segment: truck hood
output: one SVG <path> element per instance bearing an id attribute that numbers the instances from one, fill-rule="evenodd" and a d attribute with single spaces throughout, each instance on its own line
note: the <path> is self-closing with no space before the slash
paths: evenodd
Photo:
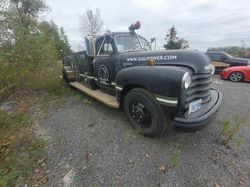
<path id="1" fill-rule="evenodd" d="M 192 68 L 195 73 L 201 73 L 205 71 L 205 67 L 210 65 L 211 63 L 210 59 L 205 54 L 205 53 L 199 51 L 183 50 L 169 50 L 163 51 L 136 51 L 130 52 L 120 53 L 118 59 L 123 67 L 123 68 L 131 66 L 142 65 L 148 65 L 148 60 L 153 58 L 156 62 L 155 66 L 164 65 L 172 65 L 183 66 Z"/>

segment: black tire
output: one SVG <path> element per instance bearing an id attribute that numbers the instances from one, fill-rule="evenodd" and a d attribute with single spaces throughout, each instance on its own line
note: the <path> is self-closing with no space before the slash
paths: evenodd
<path id="1" fill-rule="evenodd" d="M 156 99 L 153 96 L 153 95 L 144 89 L 140 88 L 135 88 L 128 92 L 124 100 L 124 105 L 123 103 L 125 113 L 133 127 L 142 135 L 151 137 L 158 136 L 164 133 L 166 129 L 166 119 L 160 106 Z M 143 116 L 142 118 L 140 117 Z"/>
<path id="2" fill-rule="evenodd" d="M 239 82 L 243 80 L 244 79 L 244 75 L 240 72 L 232 72 L 229 76 L 229 80 L 230 80 L 234 82 Z"/>

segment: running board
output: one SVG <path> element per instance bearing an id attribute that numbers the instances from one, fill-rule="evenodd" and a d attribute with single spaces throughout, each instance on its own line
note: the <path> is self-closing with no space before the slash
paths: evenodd
<path id="1" fill-rule="evenodd" d="M 69 84 L 74 87 L 83 92 L 99 101 L 104 104 L 110 107 L 115 108 L 119 108 L 119 103 L 115 97 L 109 94 L 105 93 L 98 89 L 99 90 L 92 90 L 76 81 L 74 82 L 70 82 Z"/>

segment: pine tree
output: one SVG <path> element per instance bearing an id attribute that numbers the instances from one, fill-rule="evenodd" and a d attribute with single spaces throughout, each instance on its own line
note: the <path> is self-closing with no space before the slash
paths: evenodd
<path id="1" fill-rule="evenodd" d="M 185 49 L 189 47 L 188 42 L 188 41 L 182 38 L 179 38 L 177 35 L 177 31 L 174 26 L 168 31 L 168 32 L 165 39 L 167 42 L 163 47 L 168 50 L 169 49 Z"/>

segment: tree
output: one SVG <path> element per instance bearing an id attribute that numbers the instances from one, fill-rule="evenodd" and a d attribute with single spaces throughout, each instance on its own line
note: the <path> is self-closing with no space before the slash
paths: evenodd
<path id="1" fill-rule="evenodd" d="M 35 67 L 39 64 L 47 64 L 52 63 L 60 57 L 61 52 L 63 52 L 62 56 L 71 52 L 67 37 L 62 27 L 59 29 L 57 25 L 53 22 L 49 23 L 44 21 L 41 22 L 41 14 L 49 8 L 46 5 L 43 0 L 4 0 L 5 3 L 0 5 L 0 63 L 4 63 L 9 66 L 13 66 L 21 68 L 31 68 Z"/>
<path id="2" fill-rule="evenodd" d="M 66 35 L 63 27 L 61 27 L 59 28 L 53 21 L 47 22 L 48 21 L 44 21 L 39 25 L 41 25 L 41 29 L 50 37 L 54 44 L 57 50 L 57 53 L 61 55 L 59 56 L 62 57 L 71 53 L 71 48 L 69 44 L 67 35 Z"/>
<path id="3" fill-rule="evenodd" d="M 87 11 L 86 9 L 86 13 L 80 16 L 80 24 L 81 29 L 84 33 L 92 35 L 92 36 L 100 33 L 101 29 L 103 25 L 103 21 L 100 14 L 100 10 L 98 8 L 94 14 L 92 10 L 88 9 Z"/>
<path id="4" fill-rule="evenodd" d="M 43 0 L 10 0 L 10 2 L 16 9 L 20 14 L 24 14 L 28 16 L 34 17 L 38 17 L 38 15 L 42 12 L 43 12 L 48 8 Z"/>
<path id="5" fill-rule="evenodd" d="M 2 48 L 2 52 L 0 54 L 0 62 L 2 57 L 4 58 L 4 62 L 10 65 L 19 66 L 19 67 L 28 65 L 29 66 L 35 62 L 39 62 L 45 58 L 39 50 L 47 45 L 42 46 L 40 42 L 42 42 L 41 39 L 45 39 L 41 37 L 42 30 L 39 27 L 39 22 L 40 14 L 46 10 L 47 8 L 43 0 L 5 0 L 6 4 L 5 4 L 4 8 L 1 8 L 0 17 L 0 31 L 1 35 L 0 40 L 0 47 Z M 50 50 L 47 52 L 52 52 L 55 50 Z M 52 47 L 52 44 L 49 46 Z"/>
<path id="6" fill-rule="evenodd" d="M 177 35 L 177 31 L 174 26 L 173 26 L 168 32 L 165 39 L 168 42 L 162 46 L 166 49 L 185 49 L 189 47 L 188 42 L 188 41 L 182 38 L 179 38 Z"/>

